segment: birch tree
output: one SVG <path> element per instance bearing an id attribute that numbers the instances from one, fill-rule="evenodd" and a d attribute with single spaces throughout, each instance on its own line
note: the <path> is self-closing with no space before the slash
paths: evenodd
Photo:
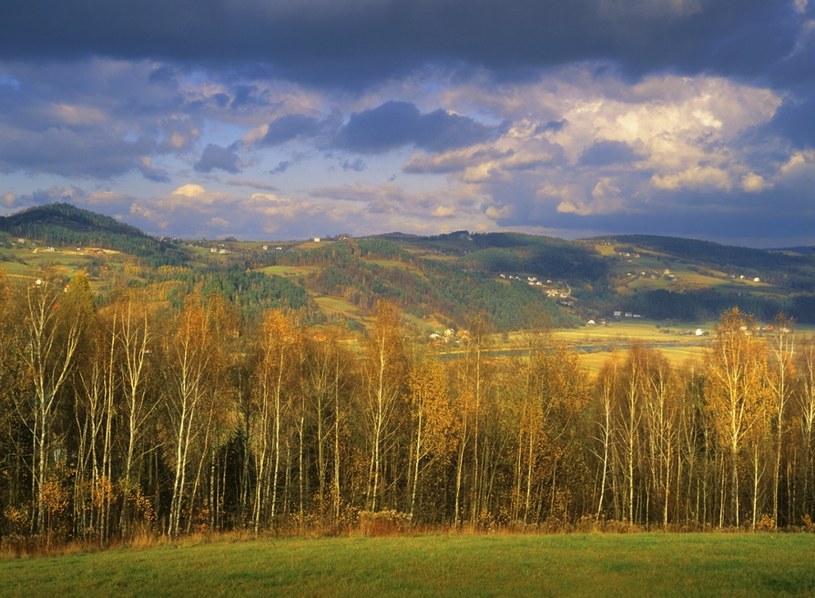
<path id="1" fill-rule="evenodd" d="M 396 306 L 387 302 L 380 302 L 377 306 L 377 317 L 367 344 L 365 359 L 366 411 L 365 415 L 369 428 L 369 448 L 368 489 L 366 495 L 366 508 L 371 511 L 377 511 L 382 505 L 383 488 L 389 484 L 390 480 L 383 480 L 385 452 L 397 431 L 395 426 L 397 417 L 397 411 L 403 398 L 404 388 L 407 372 L 407 360 L 403 346 L 401 316 Z"/>
<path id="2" fill-rule="evenodd" d="M 661 523 L 663 527 L 667 526 L 669 519 L 670 496 L 674 488 L 678 431 L 678 421 L 681 410 L 679 403 L 680 399 L 679 384 L 665 356 L 656 350 L 650 350 L 647 365 L 647 381 L 645 409 L 648 449 L 648 455 L 651 483 L 654 494 L 654 500 L 661 508 Z"/>
<path id="3" fill-rule="evenodd" d="M 616 434 L 614 414 L 616 409 L 616 397 L 620 365 L 618 356 L 615 352 L 604 364 L 598 376 L 596 393 L 598 397 L 597 427 L 598 431 L 596 439 L 600 446 L 599 450 L 595 453 L 599 461 L 599 468 L 600 486 L 597 501 L 596 518 L 600 519 L 607 511 L 606 503 L 606 493 L 611 466 L 613 444 Z"/>
<path id="4" fill-rule="evenodd" d="M 409 385 L 411 394 L 412 420 L 410 500 L 409 513 L 412 519 L 416 517 L 417 499 L 422 477 L 426 470 L 437 462 L 448 463 L 454 449 L 454 439 L 457 432 L 457 421 L 453 413 L 449 395 L 446 367 L 433 357 L 426 357 L 410 373 Z"/>
<path id="5" fill-rule="evenodd" d="M 21 514 L 28 492 L 23 473 L 27 468 L 26 461 L 31 448 L 26 432 L 32 416 L 28 400 L 32 390 L 24 347 L 26 332 L 20 324 L 24 319 L 24 306 L 19 293 L 14 293 L 7 282 L 5 273 L 0 268 L 0 471 L 5 472 L 0 478 L 0 502 Z"/>
<path id="6" fill-rule="evenodd" d="M 740 510 L 740 494 L 739 463 L 744 442 L 759 412 L 766 360 L 762 343 L 752 334 L 752 320 L 744 316 L 736 307 L 724 314 L 716 327 L 715 338 L 709 357 L 709 371 L 705 386 L 706 406 L 721 447 L 730 463 L 729 510 L 724 503 L 720 505 L 719 526 L 727 521 L 737 526 L 741 523 Z M 722 495 L 725 496 L 725 476 L 722 480 Z"/>
<path id="7" fill-rule="evenodd" d="M 288 407 L 286 401 L 288 397 L 287 390 L 297 373 L 296 367 L 302 338 L 291 317 L 278 309 L 266 313 L 260 331 L 257 364 L 254 375 L 255 405 L 253 448 L 257 481 L 255 488 L 253 523 L 255 533 L 259 532 L 262 524 L 268 517 L 275 517 L 278 505 L 278 488 L 281 460 L 281 446 L 283 418 Z"/>
<path id="8" fill-rule="evenodd" d="M 44 532 L 47 507 L 47 493 L 60 480 L 49 480 L 51 468 L 58 456 L 59 447 L 52 446 L 54 424 L 61 392 L 69 379 L 85 323 L 85 313 L 81 310 L 71 314 L 68 309 L 60 309 L 60 302 L 68 296 L 65 287 L 55 279 L 45 277 L 38 279 L 28 287 L 26 294 L 26 311 L 24 324 L 27 343 L 24 358 L 33 382 L 33 394 L 30 405 L 31 417 L 30 423 L 33 440 L 32 484 L 34 501 L 32 507 L 31 531 L 36 534 Z M 71 294 L 85 293 L 83 282 L 88 282 L 80 274 Z"/>
<path id="9" fill-rule="evenodd" d="M 101 316 L 94 323 L 89 345 L 78 370 L 78 383 L 74 391 L 74 415 L 77 425 L 77 465 L 74 480 L 75 491 L 74 495 L 75 529 L 78 534 L 85 535 L 87 531 L 93 530 L 102 546 L 107 543 L 110 533 L 110 514 L 113 498 L 111 453 L 114 397 L 117 383 L 115 376 L 115 337 Z"/>
<path id="10" fill-rule="evenodd" d="M 795 367 L 793 358 L 795 350 L 795 338 L 791 321 L 782 315 L 777 318 L 773 337 L 768 344 L 770 362 L 767 371 L 768 383 L 770 394 L 770 409 L 773 420 L 774 450 L 772 496 L 772 517 L 774 525 L 778 525 L 779 517 L 779 494 L 781 483 L 782 459 L 784 448 L 784 441 L 788 431 L 788 408 L 793 388 L 793 381 L 795 377 Z"/>
<path id="11" fill-rule="evenodd" d="M 121 381 L 122 395 L 121 413 L 122 427 L 125 437 L 124 461 L 120 485 L 123 495 L 123 507 L 120 520 L 120 532 L 127 535 L 130 522 L 131 503 L 137 490 L 137 481 L 134 477 L 134 464 L 152 447 L 143 447 L 146 423 L 159 404 L 148 395 L 150 363 L 149 358 L 153 351 L 154 340 L 146 304 L 131 296 L 126 298 L 123 304 L 114 306 L 113 325 L 113 333 L 116 345 L 120 355 L 118 376 Z"/>
<path id="12" fill-rule="evenodd" d="M 797 410 L 799 415 L 799 435 L 803 455 L 802 506 L 800 515 L 806 515 L 812 517 L 815 512 L 815 345 L 811 340 L 801 348 L 796 357 L 799 383 L 795 394 Z"/>
<path id="13" fill-rule="evenodd" d="M 202 435 L 202 415 L 206 413 L 207 387 L 211 373 L 210 368 L 218 348 L 210 320 L 199 295 L 191 295 L 185 304 L 165 342 L 166 375 L 165 396 L 169 426 L 169 436 L 167 444 L 173 474 L 172 493 L 167 532 L 172 537 L 177 537 L 181 531 L 182 517 L 185 513 L 189 516 L 192 498 L 188 486 L 190 480 L 196 440 Z"/>

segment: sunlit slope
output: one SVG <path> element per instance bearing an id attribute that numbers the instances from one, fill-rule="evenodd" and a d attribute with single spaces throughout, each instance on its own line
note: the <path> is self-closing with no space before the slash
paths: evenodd
<path id="1" fill-rule="evenodd" d="M 333 323 L 364 330 L 378 300 L 385 299 L 398 304 L 422 333 L 470 326 L 478 320 L 497 333 L 545 326 L 578 327 L 593 319 L 599 324 L 635 316 L 655 321 L 674 322 L 689 326 L 714 319 L 734 305 L 766 322 L 782 311 L 801 323 L 815 323 L 815 253 L 804 249 L 773 251 L 725 246 L 703 241 L 641 235 L 597 238 L 577 241 L 517 233 L 473 233 L 462 231 L 436 236 L 418 236 L 395 233 L 365 238 L 341 237 L 298 241 L 241 241 L 233 239 L 186 241 L 155 238 L 114 219 L 65 204 L 51 204 L 0 219 L 0 266 L 12 280 L 33 279 L 47 268 L 68 279 L 79 269 L 89 273 L 94 289 L 101 293 L 122 285 L 166 288 L 172 281 L 179 297 L 193 287 L 222 292 L 252 315 L 270 307 L 289 307 L 303 311 L 311 323 Z"/>

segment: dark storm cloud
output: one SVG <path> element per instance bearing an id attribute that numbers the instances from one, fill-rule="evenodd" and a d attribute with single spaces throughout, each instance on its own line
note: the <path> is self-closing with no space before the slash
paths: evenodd
<path id="1" fill-rule="evenodd" d="M 232 148 L 226 148 L 213 144 L 208 144 L 204 150 L 200 159 L 194 166 L 194 169 L 199 172 L 208 173 L 215 169 L 223 170 L 235 174 L 241 172 L 240 163 L 240 159 Z"/>
<path id="2" fill-rule="evenodd" d="M 504 72 L 581 60 L 611 60 L 635 75 L 664 68 L 691 74 L 703 71 L 748 76 L 763 75 L 795 51 L 802 15 L 795 14 L 792 2 L 757 0 L 560 0 L 541 2 L 522 0 L 354 0 L 338 3 L 325 0 L 246 1 L 210 0 L 143 0 L 135 3 L 112 0 L 5 0 L 0 6 L 3 34 L 0 38 L 0 57 L 15 58 L 47 57 L 64 58 L 91 54 L 213 64 L 252 62 L 291 79 L 322 85 L 357 86 L 398 75 L 425 64 L 464 63 Z M 812 78 L 804 60 L 785 75 L 788 79 Z"/>
<path id="3" fill-rule="evenodd" d="M 280 161 L 275 167 L 268 171 L 268 173 L 273 175 L 276 174 L 281 174 L 287 171 L 294 163 L 293 161 L 289 160 Z"/>
<path id="4" fill-rule="evenodd" d="M 42 131 L 13 130 L 0 125 L 0 172 L 22 171 L 32 173 L 49 173 L 69 177 L 81 177 L 88 176 L 107 179 L 124 174 L 133 169 L 142 171 L 149 178 L 161 177 L 160 172 L 142 168 L 142 158 L 155 148 L 148 140 L 130 141 L 102 133 L 92 134 L 82 134 L 67 128 L 52 128 Z"/>
<path id="5" fill-rule="evenodd" d="M 811 93 L 801 100 L 791 100 L 784 103 L 779 109 L 772 122 L 765 127 L 765 132 L 769 133 L 773 131 L 780 133 L 796 145 L 800 147 L 815 146 L 815 85 L 813 85 Z"/>
<path id="6" fill-rule="evenodd" d="M 594 144 L 583 151 L 579 160 L 580 165 L 585 166 L 605 166 L 615 164 L 628 164 L 636 160 L 637 156 L 633 149 L 628 144 L 617 141 L 602 141 Z"/>
<path id="7" fill-rule="evenodd" d="M 142 159 L 140 164 L 137 166 L 139 171 L 145 179 L 155 182 L 162 183 L 167 183 L 171 181 L 171 177 L 167 171 L 163 169 L 154 167 L 150 161 Z"/>
<path id="8" fill-rule="evenodd" d="M 318 133 L 321 128 L 321 124 L 319 120 L 315 118 L 300 114 L 292 114 L 280 117 L 270 123 L 266 134 L 263 139 L 263 144 L 274 145 L 279 145 L 300 136 L 312 136 Z"/>
<path id="9" fill-rule="evenodd" d="M 496 129 L 478 123 L 472 119 L 439 110 L 423 115 L 416 106 L 408 102 L 390 101 L 374 109 L 352 114 L 348 122 L 337 134 L 333 142 L 334 147 L 362 153 L 385 151 L 407 145 L 413 145 L 432 152 L 439 152 L 472 145 L 489 140 L 496 135 Z"/>
<path id="10" fill-rule="evenodd" d="M 354 160 L 345 160 L 340 164 L 341 168 L 345 171 L 361 172 L 365 170 L 366 166 L 365 162 L 361 159 L 358 158 Z"/>
<path id="11" fill-rule="evenodd" d="M 193 139 L 200 125 L 195 118 L 178 112 L 185 104 L 173 87 L 166 85 L 170 69 L 155 77 L 158 83 L 147 83 L 158 70 L 144 63 L 126 63 L 93 59 L 74 63 L 0 63 L 4 84 L 0 84 L 0 172 L 48 173 L 69 177 L 92 177 L 108 179 L 134 171 L 140 172 L 147 180 L 165 183 L 170 179 L 166 171 L 153 165 L 152 159 L 159 154 L 177 152 Z"/>
<path id="12" fill-rule="evenodd" d="M 560 120 L 556 121 L 550 121 L 544 124 L 537 126 L 535 130 L 535 134 L 538 134 L 550 132 L 557 132 L 563 129 L 569 123 L 565 120 Z"/>

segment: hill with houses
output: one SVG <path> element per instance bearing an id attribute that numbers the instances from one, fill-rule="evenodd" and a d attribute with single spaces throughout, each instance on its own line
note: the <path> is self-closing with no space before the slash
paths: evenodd
<path id="1" fill-rule="evenodd" d="M 512 331 L 544 324 L 564 327 L 629 318 L 685 323 L 714 320 L 732 305 L 767 322 L 781 312 L 801 323 L 815 324 L 815 252 L 810 248 L 767 250 L 734 247 L 687 239 L 638 235 L 600 237 L 575 241 L 516 233 L 473 233 L 463 230 L 433 237 L 395 233 L 359 238 L 346 236 L 297 242 L 268 239 L 193 241 L 157 239 L 114 219 L 66 204 L 50 204 L 0 219 L 0 267 L 12 281 L 23 281 L 47 266 L 68 275 L 79 269 L 87 271 L 95 289 L 101 296 L 116 285 L 141 286 L 177 302 L 192 288 L 220 291 L 251 318 L 270 306 L 300 309 L 307 320 L 316 324 L 339 321 L 353 328 L 365 328 L 379 298 L 397 303 L 419 329 L 432 330 L 465 327 L 477 318 L 496 331 Z"/>

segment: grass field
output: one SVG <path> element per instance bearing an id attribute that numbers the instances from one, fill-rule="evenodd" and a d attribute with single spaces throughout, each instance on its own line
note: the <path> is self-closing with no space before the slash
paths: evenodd
<path id="1" fill-rule="evenodd" d="M 692 332 L 697 326 L 664 326 L 657 322 L 648 320 L 624 320 L 605 326 L 585 326 L 568 329 L 552 329 L 552 338 L 578 350 L 581 362 L 591 373 L 597 373 L 615 351 L 625 351 L 635 342 L 640 342 L 649 347 L 657 349 L 665 356 L 672 366 L 681 367 L 693 361 L 701 362 L 708 350 L 715 324 L 711 322 L 699 323 L 708 336 L 697 337 Z M 525 332 L 514 332 L 507 335 L 494 335 L 493 344 L 497 351 L 504 349 L 515 352 L 528 343 Z"/>
<path id="2" fill-rule="evenodd" d="M 811 566 L 815 547 L 814 534 L 673 534 L 661 533 L 605 534 L 586 533 L 565 535 L 424 536 L 408 537 L 346 537 L 310 539 L 184 541 L 175 545 L 0 562 L 0 594 L 7 596 L 222 596 L 245 595 L 348 596 L 718 596 L 811 595 L 815 592 L 815 567 Z"/>
<path id="3" fill-rule="evenodd" d="M 701 346 L 688 346 L 684 347 L 658 347 L 671 366 L 675 368 L 682 368 L 690 364 L 699 364 L 704 363 L 704 358 L 706 354 L 706 348 Z M 580 362 L 591 374 L 597 374 L 612 356 L 614 352 L 605 350 L 598 350 L 594 351 L 580 352 Z"/>
<path id="4" fill-rule="evenodd" d="M 269 275 L 288 276 L 305 276 L 319 271 L 319 268 L 315 266 L 296 266 L 282 265 L 278 266 L 268 266 L 259 270 Z"/>
<path id="5" fill-rule="evenodd" d="M 371 316 L 364 313 L 358 307 L 343 299 L 329 296 L 312 297 L 322 311 L 329 315 L 334 314 L 350 319 L 361 321 L 371 321 L 374 319 Z"/>

